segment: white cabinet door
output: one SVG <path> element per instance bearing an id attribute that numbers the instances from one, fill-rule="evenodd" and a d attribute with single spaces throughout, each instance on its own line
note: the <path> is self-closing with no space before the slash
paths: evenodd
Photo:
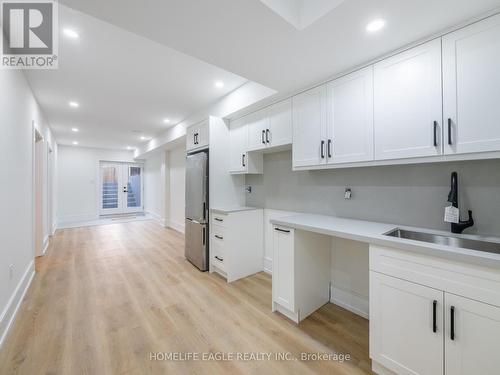
<path id="1" fill-rule="evenodd" d="M 269 129 L 266 140 L 267 140 L 269 146 L 280 146 L 290 144 L 292 143 L 292 109 L 291 98 L 273 105 L 269 109 Z"/>
<path id="2" fill-rule="evenodd" d="M 196 147 L 200 148 L 205 147 L 209 145 L 209 122 L 208 120 L 199 125 L 196 140 Z"/>
<path id="3" fill-rule="evenodd" d="M 292 107 L 293 115 L 293 144 L 292 148 L 293 160 L 293 167 L 302 167 L 322 165 L 326 163 L 326 141 L 327 101 L 327 85 L 323 85 L 293 97 Z"/>
<path id="4" fill-rule="evenodd" d="M 291 311 L 295 310 L 294 270 L 294 233 L 293 229 L 277 227 L 274 227 L 273 246 L 273 271 L 272 276 L 273 302 L 277 303 Z"/>
<path id="5" fill-rule="evenodd" d="M 441 135 L 442 131 L 441 54 L 441 40 L 437 39 L 375 64 L 374 69 L 374 118 L 375 140 L 375 160 L 394 159 L 440 155 L 442 151 Z"/>
<path id="6" fill-rule="evenodd" d="M 197 148 L 196 142 L 196 138 L 195 134 L 197 134 L 199 129 L 198 125 L 194 125 L 187 128 L 186 135 L 186 150 L 189 151 Z"/>
<path id="7" fill-rule="evenodd" d="M 500 151 L 500 14 L 450 34 L 443 37 L 443 87 L 445 130 L 445 154 L 495 151 Z"/>
<path id="8" fill-rule="evenodd" d="M 266 132 L 269 127 L 268 109 L 263 109 L 247 116 L 248 132 L 248 151 L 258 150 L 266 148 Z"/>
<path id="9" fill-rule="evenodd" d="M 230 148 L 230 172 L 243 172 L 246 170 L 244 160 L 246 158 L 247 136 L 247 131 L 246 118 L 244 117 L 230 123 L 229 131 L 230 137 L 229 136 Z"/>
<path id="10" fill-rule="evenodd" d="M 445 371 L 446 375 L 466 375 L 470 374 L 493 375 L 499 374 L 500 370 L 500 308 L 487 304 L 475 301 L 462 297 L 446 293 L 445 298 L 446 305 L 445 314 L 445 324 L 446 328 L 445 349 L 446 356 Z M 452 313 L 453 315 L 454 334 L 453 341 L 451 336 L 452 324 Z"/>
<path id="11" fill-rule="evenodd" d="M 443 374 L 444 360 L 443 329 L 443 308 L 444 292 L 371 271 L 370 276 L 370 358 L 400 375 L 432 375 Z"/>
<path id="12" fill-rule="evenodd" d="M 373 160 L 373 67 L 369 67 L 356 72 L 331 82 L 328 85 L 328 124 L 327 155 L 329 163 L 342 163 L 368 161 Z"/>

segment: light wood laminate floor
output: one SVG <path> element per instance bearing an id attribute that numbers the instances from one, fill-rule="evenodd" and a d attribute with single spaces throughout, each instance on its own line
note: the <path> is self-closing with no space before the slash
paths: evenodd
<path id="1" fill-rule="evenodd" d="M 368 355 L 368 321 L 331 304 L 325 306 L 297 326 L 279 314 L 271 312 L 271 277 L 263 273 L 229 284 L 215 274 L 201 273 L 184 259 L 184 235 L 162 227 L 152 220 L 110 225 L 60 230 L 55 235 L 45 256 L 36 261 L 37 273 L 21 307 L 16 320 L 0 352 L 0 374 L 171 374 L 362 374 L 371 373 Z M 192 361 L 151 361 L 151 353 L 183 353 L 261 353 L 342 353 L 351 355 L 351 360 L 343 362 L 333 361 L 272 360 Z"/>

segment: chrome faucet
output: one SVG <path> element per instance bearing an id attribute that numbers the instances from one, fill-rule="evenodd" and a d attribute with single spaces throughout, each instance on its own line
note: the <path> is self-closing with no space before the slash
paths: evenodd
<path id="1" fill-rule="evenodd" d="M 448 202 L 452 203 L 453 207 L 459 208 L 458 199 L 458 176 L 457 172 L 452 172 L 451 177 L 451 188 L 450 192 L 448 196 Z M 462 233 L 466 229 L 474 225 L 474 221 L 472 215 L 472 211 L 468 209 L 468 220 L 464 221 L 459 219 L 459 223 L 451 223 L 451 233 Z"/>

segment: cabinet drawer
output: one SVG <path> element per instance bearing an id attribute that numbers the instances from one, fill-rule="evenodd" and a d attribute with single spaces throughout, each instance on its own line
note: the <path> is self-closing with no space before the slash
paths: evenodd
<path id="1" fill-rule="evenodd" d="M 227 215 L 220 214 L 216 213 L 211 213 L 211 217 L 212 225 L 227 227 Z"/>
<path id="2" fill-rule="evenodd" d="M 226 228 L 222 226 L 213 224 L 212 227 L 212 233 L 211 235 L 214 240 L 219 243 L 222 243 L 227 241 L 226 238 Z"/>
<path id="3" fill-rule="evenodd" d="M 370 260 L 370 270 L 416 283 L 497 306 L 500 306 L 500 270 L 448 259 L 396 249 L 371 245 L 369 254 Z"/>
<path id="4" fill-rule="evenodd" d="M 225 252 L 223 248 L 219 248 L 218 246 L 213 246 L 211 250 L 211 252 L 212 264 L 221 269 L 225 271 L 226 269 L 226 265 L 227 261 L 225 258 Z"/>

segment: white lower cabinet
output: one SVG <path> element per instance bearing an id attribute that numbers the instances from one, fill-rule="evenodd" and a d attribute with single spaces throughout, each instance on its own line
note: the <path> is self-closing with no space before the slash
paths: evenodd
<path id="1" fill-rule="evenodd" d="M 446 260 L 432 256 L 410 253 L 402 250 L 370 246 L 370 355 L 372 362 L 373 371 L 379 374 L 463 375 L 470 374 L 495 375 L 500 373 L 500 272 L 495 269 Z"/>
<path id="2" fill-rule="evenodd" d="M 377 273 L 371 271 L 370 276 L 370 350 L 372 359 L 398 374 L 420 374 L 425 375 L 442 374 L 444 354 L 443 341 L 443 292 L 396 278 Z M 436 329 L 434 333 L 434 321 Z"/>
<path id="3" fill-rule="evenodd" d="M 273 291 L 273 301 L 291 311 L 295 311 L 294 290 L 294 248 L 293 244 L 294 238 L 294 230 L 285 228 L 275 227 L 275 232 L 273 238 L 273 281 L 272 285 Z"/>
<path id="4" fill-rule="evenodd" d="M 253 209 L 222 214 L 215 212 L 211 212 L 210 241 L 209 251 L 210 257 L 210 272 L 216 272 L 226 278 L 229 283 L 259 272 L 263 270 L 264 239 L 263 234 L 263 209 Z"/>
<path id="5" fill-rule="evenodd" d="M 309 232 L 274 225 L 273 247 L 272 298 L 273 302 L 272 311 L 277 311 L 297 323 L 304 319 L 329 301 L 330 291 L 330 265 L 331 237 Z"/>
<path id="6" fill-rule="evenodd" d="M 500 308 L 459 296 L 445 293 L 445 325 L 447 330 L 445 344 L 445 375 L 458 375 L 479 374 L 483 375 L 500 373 Z M 451 330 L 453 326 L 453 340 Z"/>

